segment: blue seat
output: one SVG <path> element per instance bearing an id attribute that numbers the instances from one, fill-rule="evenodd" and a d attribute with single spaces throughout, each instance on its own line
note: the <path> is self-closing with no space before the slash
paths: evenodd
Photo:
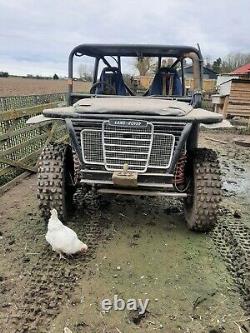
<path id="1" fill-rule="evenodd" d="M 159 95 L 168 96 L 175 95 L 179 96 L 182 95 L 182 84 L 176 69 L 165 67 L 161 67 L 157 72 L 148 91 L 147 95 Z"/>
<path id="2" fill-rule="evenodd" d="M 127 95 L 126 88 L 122 75 L 121 71 L 116 67 L 107 67 L 103 68 L 102 73 L 101 73 L 98 86 L 96 88 L 96 94 L 111 94 L 120 95 L 124 96 Z"/>

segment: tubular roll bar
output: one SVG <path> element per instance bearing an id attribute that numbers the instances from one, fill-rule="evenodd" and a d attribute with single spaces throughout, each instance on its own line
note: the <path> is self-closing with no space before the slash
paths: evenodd
<path id="1" fill-rule="evenodd" d="M 182 79 L 184 79 L 183 68 L 183 58 L 190 58 L 193 62 L 193 67 L 194 89 L 196 95 L 200 94 L 202 90 L 203 68 L 203 60 L 199 46 L 196 48 L 188 46 L 158 45 L 142 45 L 120 44 L 116 45 L 108 44 L 81 44 L 74 48 L 69 55 L 68 64 L 68 104 L 70 104 L 70 100 L 73 89 L 73 59 L 75 55 L 79 57 L 85 55 L 90 56 L 95 58 L 95 66 L 94 70 L 93 81 L 97 82 L 97 71 L 100 58 L 108 65 L 109 64 L 105 57 L 106 56 L 115 56 L 118 60 L 118 67 L 121 67 L 120 60 L 121 56 L 128 57 L 138 57 L 142 56 L 149 57 L 158 57 L 158 66 L 162 57 L 176 57 L 178 61 L 181 61 L 182 73 Z"/>

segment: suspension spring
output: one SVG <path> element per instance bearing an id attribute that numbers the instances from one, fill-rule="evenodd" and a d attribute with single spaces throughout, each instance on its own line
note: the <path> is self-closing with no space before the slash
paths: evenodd
<path id="1" fill-rule="evenodd" d="M 186 154 L 183 153 L 179 159 L 176 165 L 175 169 L 174 184 L 177 185 L 185 185 L 185 167 L 187 159 L 187 158 Z"/>

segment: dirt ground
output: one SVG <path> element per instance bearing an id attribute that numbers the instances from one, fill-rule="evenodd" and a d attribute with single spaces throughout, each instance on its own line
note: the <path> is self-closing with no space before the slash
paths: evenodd
<path id="1" fill-rule="evenodd" d="M 68 223 L 89 246 L 87 255 L 59 261 L 44 239 L 46 228 L 39 215 L 36 197 L 36 179 L 32 176 L 1 196 L 0 221 L 0 246 L 1 250 L 0 265 L 0 328 L 4 332 L 98 333 L 161 332 L 172 333 L 182 332 L 203 333 L 231 333 L 250 332 L 248 320 L 250 305 L 249 293 L 250 283 L 245 280 L 249 273 L 250 222 L 249 218 L 250 198 L 250 169 L 249 148 L 234 145 L 233 140 L 240 133 L 202 132 L 200 145 L 215 149 L 219 152 L 223 175 L 223 199 L 219 224 L 211 234 L 191 233 L 185 226 L 181 201 L 155 198 L 116 196 L 104 196 L 97 198 L 90 194 L 85 197 L 85 204 L 82 204 L 83 195 L 80 191 L 76 194 L 75 201 L 77 205 L 74 215 Z M 136 311 L 115 311 L 103 312 L 100 303 L 105 298 L 113 299 L 115 295 L 125 300 L 132 298 L 150 299 L 145 316 L 140 317 Z M 212 139 L 228 142 L 227 144 L 210 140 Z"/>
<path id="2" fill-rule="evenodd" d="M 62 93 L 67 92 L 67 80 L 52 80 L 40 79 L 26 78 L 11 77 L 7 78 L 0 78 L 0 96 L 13 96 L 32 95 L 45 94 Z M 90 83 L 77 81 L 74 84 L 74 91 L 79 92 L 84 92 L 89 91 L 90 87 Z"/>

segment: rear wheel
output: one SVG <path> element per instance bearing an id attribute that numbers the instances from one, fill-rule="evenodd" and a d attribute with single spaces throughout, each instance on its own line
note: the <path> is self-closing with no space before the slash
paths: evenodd
<path id="1" fill-rule="evenodd" d="M 185 199 L 184 206 L 185 218 L 189 229 L 196 231 L 208 231 L 213 228 L 217 221 L 219 207 L 219 203 L 221 199 L 221 186 L 220 167 L 217 155 L 214 150 L 203 148 L 196 148 L 188 154 L 188 160 L 186 173 L 190 180 L 190 184 L 188 192 L 189 196 Z"/>
<path id="2" fill-rule="evenodd" d="M 74 164 L 71 146 L 66 144 L 50 144 L 44 148 L 39 158 L 38 177 L 38 191 L 39 207 L 43 217 L 47 220 L 50 215 L 50 211 L 53 207 L 57 210 L 59 218 L 65 221 L 67 218 L 72 208 L 73 196 L 75 190 L 74 177 Z"/>

